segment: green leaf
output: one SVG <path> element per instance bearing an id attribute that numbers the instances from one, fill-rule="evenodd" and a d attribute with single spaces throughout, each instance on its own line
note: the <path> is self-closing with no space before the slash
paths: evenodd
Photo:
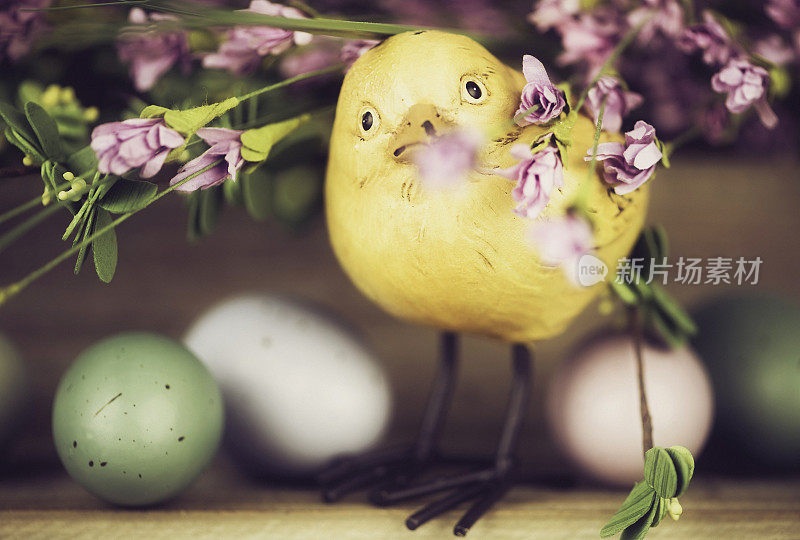
<path id="1" fill-rule="evenodd" d="M 676 469 L 670 454 L 664 449 L 660 447 L 654 447 L 647 451 L 645 455 L 644 474 L 645 482 L 657 493 L 659 497 L 668 499 L 676 496 L 677 484 L 678 479 Z"/>
<path id="2" fill-rule="evenodd" d="M 75 176 L 83 176 L 97 168 L 97 157 L 95 152 L 90 146 L 86 146 L 69 156 L 66 161 Z"/>
<path id="3" fill-rule="evenodd" d="M 622 533 L 619 540 L 641 540 L 646 536 L 655 518 L 658 511 L 658 504 L 653 504 L 647 513 L 633 524 L 626 528 Z"/>
<path id="4" fill-rule="evenodd" d="M 107 231 L 94 239 L 92 242 L 93 257 L 96 271 L 100 280 L 106 283 L 110 283 L 114 275 L 117 263 L 118 253 L 116 235 L 113 227 Z M 101 208 L 97 210 L 96 221 L 94 227 L 96 231 L 112 224 L 113 220 L 109 212 Z"/>
<path id="5" fill-rule="evenodd" d="M 644 481 L 639 481 L 633 488 L 625 500 L 620 508 L 609 521 L 600 531 L 601 537 L 608 537 L 619 533 L 639 520 L 648 514 L 655 503 L 657 495 L 653 489 Z"/>
<path id="6" fill-rule="evenodd" d="M 74 246 L 80 242 L 85 242 L 92 233 L 96 212 L 96 208 L 92 207 L 89 211 L 88 215 L 83 225 L 83 233 L 77 235 L 73 244 Z M 74 270 L 74 274 L 78 274 L 85 260 L 88 247 L 89 247 L 89 243 L 84 243 L 79 250 Z"/>
<path id="7" fill-rule="evenodd" d="M 148 106 L 141 112 L 140 117 L 145 118 L 163 117 L 167 125 L 187 138 L 193 134 L 199 129 L 239 104 L 239 99 L 235 97 L 231 97 L 221 102 L 185 110 L 175 110 L 153 105 Z"/>
<path id="8" fill-rule="evenodd" d="M 615 280 L 610 282 L 610 286 L 612 290 L 620 299 L 624 303 L 631 306 L 636 306 L 639 302 L 639 297 L 631 288 L 627 283 L 620 283 Z"/>
<path id="9" fill-rule="evenodd" d="M 260 162 L 266 160 L 273 145 L 285 137 L 301 125 L 310 119 L 310 114 L 305 114 L 300 116 L 280 122 L 269 124 L 260 128 L 248 130 L 242 134 L 241 139 L 243 145 L 241 153 L 242 157 L 247 161 L 254 162 Z"/>
<path id="10" fill-rule="evenodd" d="M 666 515 L 667 511 L 668 500 L 658 497 L 656 500 L 656 506 L 657 508 L 650 528 L 654 528 L 658 526 L 665 515 Z"/>
<path id="11" fill-rule="evenodd" d="M 38 162 L 43 162 L 45 159 L 40 148 L 35 144 L 31 143 L 12 128 L 5 128 L 5 134 L 6 138 L 11 144 L 15 146 L 25 154 L 30 156 Z"/>
<path id="12" fill-rule="evenodd" d="M 214 229 L 217 223 L 222 206 L 222 193 L 220 187 L 212 187 L 200 191 L 198 215 L 197 218 L 199 231 L 204 235 L 210 234 Z"/>
<path id="13" fill-rule="evenodd" d="M 299 225 L 312 215 L 314 210 L 321 199 L 323 180 L 323 172 L 312 166 L 305 165 L 293 167 L 274 175 L 273 188 L 273 208 L 277 218 L 291 225 Z"/>
<path id="14" fill-rule="evenodd" d="M 187 225 L 187 237 L 189 241 L 193 242 L 202 236 L 198 223 L 201 190 L 196 190 L 187 196 L 186 201 L 188 218 Z"/>
<path id="15" fill-rule="evenodd" d="M 238 182 L 241 182 L 243 199 L 246 209 L 252 218 L 258 221 L 264 221 L 272 215 L 272 197 L 273 183 L 266 171 L 258 168 L 251 168 L 253 169 L 243 171 L 239 174 L 239 178 Z"/>
<path id="16" fill-rule="evenodd" d="M 8 103 L 0 101 L 0 115 L 9 127 L 21 138 L 30 145 L 37 147 L 37 153 L 41 153 L 41 149 L 38 149 L 37 138 L 24 114 Z"/>
<path id="17" fill-rule="evenodd" d="M 28 102 L 25 106 L 25 114 L 39 141 L 44 154 L 48 159 L 59 160 L 63 159 L 64 155 L 63 148 L 56 123 L 43 107 L 34 102 Z"/>
<path id="18" fill-rule="evenodd" d="M 119 214 L 138 211 L 145 207 L 153 198 L 157 192 L 157 186 L 152 183 L 144 181 L 120 179 L 112 185 L 98 203 L 99 206 L 112 213 Z"/>
<path id="19" fill-rule="evenodd" d="M 695 335 L 697 331 L 696 324 L 686 310 L 661 287 L 653 283 L 651 285 L 652 297 L 657 307 L 674 325 L 678 329 L 688 335 Z"/>
<path id="20" fill-rule="evenodd" d="M 693 457 L 691 453 L 687 448 L 680 446 L 673 446 L 665 450 L 672 459 L 677 475 L 677 487 L 675 497 L 679 497 L 684 494 L 694 473 L 695 465 Z"/>
<path id="21" fill-rule="evenodd" d="M 228 179 L 223 183 L 222 187 L 225 199 L 229 205 L 240 206 L 244 204 L 244 200 L 242 192 L 242 181 L 235 181 Z"/>
<path id="22" fill-rule="evenodd" d="M 671 349 L 679 348 L 685 344 L 687 339 L 686 334 L 680 331 L 673 326 L 669 320 L 664 317 L 660 310 L 650 308 L 648 303 L 648 308 L 646 312 L 647 330 L 648 334 L 658 339 Z"/>

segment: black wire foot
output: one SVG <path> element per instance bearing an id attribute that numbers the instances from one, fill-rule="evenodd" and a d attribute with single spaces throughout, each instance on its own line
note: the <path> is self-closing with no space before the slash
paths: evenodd
<path id="1" fill-rule="evenodd" d="M 364 490 L 378 490 L 390 486 L 402 486 L 413 480 L 428 469 L 431 460 L 416 458 L 414 450 L 399 448 L 390 448 L 342 460 L 334 464 L 318 476 L 318 480 L 321 485 L 323 501 L 328 502 L 335 502 L 352 493 Z"/>
<path id="2" fill-rule="evenodd" d="M 411 449 L 393 449 L 383 450 L 348 459 L 335 464 L 319 476 L 323 489 L 323 500 L 332 503 L 355 491 L 366 490 L 372 503 L 381 506 L 444 492 L 449 493 L 425 505 L 406 520 L 407 527 L 412 530 L 462 503 L 472 501 L 471 505 L 452 530 L 456 536 L 465 536 L 472 526 L 503 497 L 510 487 L 513 456 L 529 397 L 531 368 L 530 353 L 524 345 L 514 345 L 512 349 L 513 378 L 507 414 L 493 463 L 489 466 L 458 474 L 430 479 L 421 478 L 437 460 L 435 448 L 441 429 L 443 418 L 452 393 L 457 353 L 457 343 L 454 334 L 444 333 L 442 341 L 442 352 L 439 375 L 430 396 L 417 443 Z"/>

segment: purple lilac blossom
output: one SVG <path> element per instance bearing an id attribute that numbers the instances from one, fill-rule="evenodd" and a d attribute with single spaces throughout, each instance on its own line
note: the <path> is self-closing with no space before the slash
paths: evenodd
<path id="1" fill-rule="evenodd" d="M 532 55 L 523 55 L 523 71 L 527 82 L 522 91 L 520 105 L 515 115 L 523 113 L 532 107 L 537 107 L 525 116 L 517 120 L 517 124 L 522 126 L 532 124 L 544 124 L 558 117 L 562 112 L 566 104 L 564 92 L 552 84 L 542 63 Z"/>
<path id="2" fill-rule="evenodd" d="M 573 284 L 579 284 L 577 272 L 579 262 L 582 256 L 592 252 L 594 241 L 591 227 L 588 221 L 575 213 L 569 213 L 562 218 L 535 222 L 531 228 L 528 237 L 536 250 L 543 265 L 553 267 L 560 267 Z"/>
<path id="3" fill-rule="evenodd" d="M 347 40 L 342 47 L 340 54 L 341 61 L 349 67 L 368 50 L 380 43 L 378 40 L 369 40 L 362 39 L 358 40 Z"/>
<path id="4" fill-rule="evenodd" d="M 159 79 L 176 63 L 182 63 L 185 71 L 189 68 L 190 55 L 186 31 L 163 32 L 145 31 L 134 27 L 122 30 L 118 39 L 117 48 L 119 57 L 122 61 L 130 64 L 130 71 L 137 91 L 146 91 L 151 89 Z M 163 21 L 177 21 L 176 17 L 166 14 L 157 13 L 147 14 L 140 8 L 133 8 L 129 14 L 129 22 L 133 23 L 138 26 Z"/>
<path id="5" fill-rule="evenodd" d="M 611 53 L 625 29 L 621 24 L 622 20 L 616 10 L 610 9 L 595 9 L 591 14 L 583 13 L 576 19 L 566 20 L 557 30 L 561 36 L 563 52 L 558 56 L 557 61 L 560 65 L 570 65 L 584 62 L 588 68 L 588 78 L 592 79 Z"/>
<path id="6" fill-rule="evenodd" d="M 587 107 L 593 116 L 596 125 L 601 109 L 605 103 L 602 129 L 611 133 L 619 133 L 621 128 L 623 119 L 630 111 L 643 103 L 643 98 L 640 94 L 625 90 L 618 79 L 610 76 L 602 76 L 588 92 L 586 101 Z"/>
<path id="7" fill-rule="evenodd" d="M 313 71 L 325 68 L 338 62 L 338 55 L 336 51 L 328 42 L 320 46 L 313 45 L 309 47 L 300 49 L 286 55 L 280 62 L 280 72 L 284 77 L 289 78 Z M 297 84 L 313 83 L 315 79 L 308 79 Z"/>
<path id="8" fill-rule="evenodd" d="M 684 16 L 683 9 L 676 0 L 644 0 L 642 6 L 633 10 L 628 14 L 627 19 L 631 27 L 635 27 L 641 24 L 643 25 L 637 36 L 637 41 L 642 44 L 646 44 L 652 41 L 657 35 L 661 34 L 671 39 L 677 38 L 683 29 L 684 25 Z"/>
<path id="9" fill-rule="evenodd" d="M 753 65 L 746 60 L 738 59 L 731 59 L 722 70 L 712 77 L 712 87 L 714 91 L 727 94 L 725 105 L 732 112 L 738 114 L 743 112 L 752 106 L 756 109 L 760 119 L 765 126 L 771 128 L 777 125 L 778 119 L 766 101 L 766 90 L 769 80 L 769 74 L 764 68 Z"/>
<path id="10" fill-rule="evenodd" d="M 687 27 L 681 34 L 675 45 L 684 52 L 689 53 L 702 50 L 702 57 L 704 62 L 709 65 L 719 65 L 727 63 L 730 58 L 740 55 L 724 29 L 716 20 L 710 12 L 706 10 L 702 13 L 704 22 Z"/>
<path id="11" fill-rule="evenodd" d="M 235 74 L 244 74 L 252 71 L 258 66 L 263 56 L 280 54 L 291 47 L 292 43 L 299 45 L 305 45 L 311 42 L 312 38 L 311 34 L 286 30 L 274 27 L 258 26 L 242 26 L 231 29 L 228 33 L 228 40 L 224 42 L 216 53 L 206 55 L 203 59 L 203 67 L 225 69 Z M 306 18 L 304 14 L 297 9 L 272 3 L 266 0 L 252 0 L 248 9 L 239 11 L 251 13 L 292 18 Z"/>
<path id="12" fill-rule="evenodd" d="M 796 0 L 768 0 L 765 7 L 765 10 L 769 17 L 773 19 L 780 27 L 790 30 L 797 30 L 800 25 L 800 1 Z"/>
<path id="13" fill-rule="evenodd" d="M 219 128 L 202 128 L 197 131 L 197 135 L 211 147 L 198 157 L 186 163 L 175 177 L 170 181 L 170 185 L 177 184 L 196 174 L 194 177 L 174 189 L 179 191 L 190 192 L 200 189 L 206 189 L 220 184 L 229 178 L 236 182 L 238 172 L 244 164 L 244 160 L 241 155 L 242 144 L 241 139 L 242 131 Z M 208 170 L 202 170 L 210 166 Z"/>
<path id="14" fill-rule="evenodd" d="M 520 161 L 515 165 L 506 169 L 497 169 L 495 173 L 516 182 L 516 186 L 512 189 L 512 197 L 518 203 L 514 211 L 523 218 L 536 219 L 546 207 L 554 190 L 563 187 L 564 183 L 563 174 L 563 166 L 559 150 L 554 146 L 549 145 L 534 153 L 527 144 L 514 144 L 510 149 L 511 156 Z"/>
<path id="15" fill-rule="evenodd" d="M 544 32 L 554 28 L 558 28 L 562 26 L 572 19 L 580 11 L 580 4 L 579 0 L 539 0 L 535 5 L 534 9 L 528 16 L 528 21 L 535 25 L 540 32 Z"/>
<path id="16" fill-rule="evenodd" d="M 626 140 L 625 144 L 613 142 L 599 144 L 597 150 L 597 160 L 603 162 L 605 182 L 612 186 L 617 194 L 622 195 L 630 193 L 642 185 L 652 176 L 656 165 L 663 157 L 661 152 L 656 142 L 655 129 L 644 121 L 638 120 L 633 129 L 625 134 Z M 585 160 L 591 161 L 592 151 L 591 147 Z"/>
<path id="17" fill-rule="evenodd" d="M 166 126 L 162 118 L 151 118 L 149 119 L 134 119 L 98 125 L 92 132 L 91 146 L 98 158 L 98 172 L 105 174 L 121 175 L 132 169 L 141 167 L 140 175 L 145 178 L 152 177 L 161 169 L 170 151 L 183 145 L 186 141 L 178 132 Z"/>
<path id="18" fill-rule="evenodd" d="M 470 172 L 475 169 L 479 153 L 484 141 L 483 135 L 479 132 L 468 130 L 459 130 L 439 136 L 430 144 L 419 149 L 414 155 L 413 161 L 418 170 L 420 178 L 426 185 L 434 187 L 451 187 L 462 183 Z"/>
<path id="19" fill-rule="evenodd" d="M 784 66 L 794 61 L 797 57 L 797 53 L 791 46 L 786 43 L 782 37 L 776 34 L 772 34 L 761 39 L 756 42 L 753 47 L 753 52 L 761 56 L 767 60 L 778 66 Z"/>
<path id="20" fill-rule="evenodd" d="M 6 57 L 13 61 L 17 61 L 30 51 L 35 41 L 47 27 L 43 12 L 29 11 L 23 11 L 23 9 L 42 9 L 50 6 L 51 0 L 3 0 L 0 10 L 0 62 Z"/>

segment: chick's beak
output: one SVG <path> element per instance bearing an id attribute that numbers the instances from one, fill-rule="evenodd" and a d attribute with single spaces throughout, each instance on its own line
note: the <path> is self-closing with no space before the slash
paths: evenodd
<path id="1" fill-rule="evenodd" d="M 428 144 L 434 137 L 446 130 L 448 123 L 443 120 L 437 108 L 429 104 L 416 104 L 410 108 L 396 131 L 396 135 L 392 141 L 390 148 L 396 160 L 402 162 L 410 162 L 414 151 L 421 146 Z"/>

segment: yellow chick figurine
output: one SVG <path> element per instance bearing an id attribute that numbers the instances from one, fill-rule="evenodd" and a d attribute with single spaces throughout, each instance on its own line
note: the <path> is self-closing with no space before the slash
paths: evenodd
<path id="1" fill-rule="evenodd" d="M 558 335 L 604 286 L 577 287 L 560 269 L 543 265 L 528 237 L 532 221 L 514 213 L 513 182 L 491 171 L 516 164 L 508 150 L 515 142 L 530 144 L 549 129 L 538 125 L 519 127 L 512 123 L 526 79 L 468 37 L 430 30 L 395 35 L 362 55 L 348 71 L 341 90 L 332 135 L 325 194 L 328 229 L 336 256 L 356 286 L 384 310 L 402 319 L 443 330 L 441 368 L 426 411 L 418 441 L 410 450 L 384 453 L 345 461 L 322 474 L 326 500 L 336 500 L 353 490 L 375 486 L 370 499 L 382 505 L 436 492 L 451 492 L 410 517 L 406 524 L 412 529 L 465 500 L 475 501 L 453 532 L 462 536 L 512 483 L 512 455 L 529 390 L 530 355 L 524 344 Z M 488 468 L 421 483 L 414 481 L 434 458 L 436 442 L 453 387 L 457 348 L 456 334 L 463 332 L 489 336 L 513 343 L 514 375 L 509 412 L 494 464 Z M 617 260 L 629 253 L 643 225 L 648 199 L 646 185 L 625 196 L 616 195 L 597 174 L 589 178 L 586 151 L 593 146 L 594 126 L 590 119 L 580 115 L 573 130 L 573 144 L 564 163 L 564 187 L 555 191 L 539 220 L 563 216 L 583 186 L 587 210 L 594 224 L 594 255 L 613 270 Z M 457 187 L 435 188 L 422 182 L 410 156 L 437 135 L 456 129 L 477 129 L 491 137 L 482 156 L 482 165 Z"/>

